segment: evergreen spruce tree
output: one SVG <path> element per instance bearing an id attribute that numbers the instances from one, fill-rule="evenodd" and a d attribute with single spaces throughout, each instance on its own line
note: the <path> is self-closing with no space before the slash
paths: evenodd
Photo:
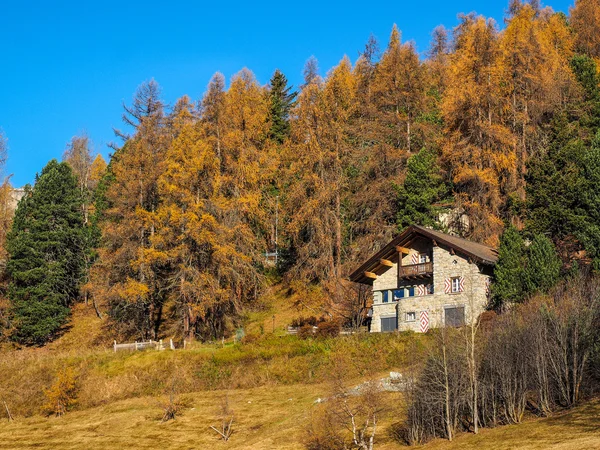
<path id="1" fill-rule="evenodd" d="M 551 236 L 555 243 L 566 242 L 572 242 L 574 237 L 578 235 L 585 221 L 586 213 L 582 207 L 581 201 L 586 188 L 584 178 L 582 174 L 582 162 L 585 156 L 586 150 L 584 143 L 577 137 L 577 127 L 570 123 L 566 115 L 561 114 L 552 122 L 550 141 L 547 150 L 539 157 L 529 162 L 526 178 L 527 208 L 527 230 L 533 234 L 545 234 Z M 581 249 L 576 245 L 571 249 L 565 249 L 570 253 L 575 253 Z"/>
<path id="2" fill-rule="evenodd" d="M 287 80 L 284 74 L 277 69 L 272 77 L 270 81 L 269 99 L 270 99 L 269 111 L 270 129 L 270 138 L 278 143 L 282 143 L 288 137 L 290 132 L 289 115 L 290 111 L 294 105 L 297 93 L 292 90 L 292 86 L 288 86 Z"/>
<path id="3" fill-rule="evenodd" d="M 437 211 L 434 204 L 446 198 L 449 190 L 441 176 L 439 167 L 437 163 L 437 156 L 434 150 L 426 148 L 408 159 L 406 177 L 403 185 L 397 187 L 398 203 L 397 223 L 400 230 L 414 224 L 436 227 Z"/>
<path id="4" fill-rule="evenodd" d="M 23 344 L 43 344 L 53 337 L 69 315 L 69 308 L 76 297 L 85 267 L 86 241 L 81 207 L 82 199 L 77 180 L 68 164 L 51 160 L 37 178 L 33 188 L 27 187 L 25 196 L 18 206 L 12 228 L 7 239 L 8 259 L 7 272 L 11 279 L 8 292 L 16 329 L 13 338 Z"/>
<path id="5" fill-rule="evenodd" d="M 582 207 L 586 214 L 586 219 L 582 228 L 578 236 L 588 254 L 593 260 L 593 265 L 596 270 L 600 270 L 600 129 L 592 141 L 590 147 L 587 151 L 583 159 L 583 166 L 582 175 L 585 181 L 585 187 L 582 194 Z"/>
<path id="6" fill-rule="evenodd" d="M 588 56 L 582 55 L 575 55 L 570 62 L 570 66 L 578 82 L 582 88 L 583 98 L 579 107 L 581 116 L 578 125 L 584 130 L 589 130 L 587 134 L 593 135 L 600 125 L 600 78 L 598 74 L 597 65 L 595 60 Z"/>
<path id="7" fill-rule="evenodd" d="M 528 293 L 543 292 L 548 292 L 557 282 L 560 274 L 561 266 L 561 261 L 556 252 L 554 245 L 550 239 L 544 235 L 538 233 L 534 238 L 528 249 L 528 259 L 524 277 L 525 289 Z"/>
<path id="8" fill-rule="evenodd" d="M 494 305 L 497 309 L 506 303 L 523 301 L 524 291 L 523 279 L 525 262 L 524 247 L 522 238 L 517 229 L 511 225 L 506 228 L 501 237 L 499 251 L 499 258 L 494 270 L 494 283 L 492 287 Z"/>

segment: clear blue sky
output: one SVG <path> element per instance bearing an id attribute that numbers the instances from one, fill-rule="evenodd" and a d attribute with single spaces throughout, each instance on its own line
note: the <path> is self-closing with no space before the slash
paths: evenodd
<path id="1" fill-rule="evenodd" d="M 48 160 L 61 157 L 67 143 L 73 135 L 86 131 L 93 141 L 96 150 L 108 156 L 107 143 L 113 140 L 112 127 L 121 127 L 122 102 L 129 104 L 136 87 L 145 80 L 155 78 L 162 87 L 165 100 L 171 104 L 183 94 L 199 99 L 213 73 L 220 70 L 228 78 L 245 66 L 254 71 L 260 83 L 266 83 L 276 68 L 281 69 L 292 83 L 299 84 L 304 63 L 312 54 L 317 58 L 323 74 L 346 54 L 354 61 L 372 32 L 384 47 L 394 22 L 402 30 L 403 40 L 415 40 L 420 51 L 426 50 L 433 27 L 442 24 L 450 28 L 457 24 L 457 13 L 474 11 L 494 18 L 501 24 L 509 0 L 443 0 L 358 2 L 344 1 L 297 2 L 203 1 L 60 1 L 33 1 L 3 0 L 0 10 L 0 124 L 9 140 L 8 172 L 13 174 L 13 184 L 19 186 L 32 181 Z M 558 11 L 567 11 L 571 0 L 556 0 L 548 4 Z"/>

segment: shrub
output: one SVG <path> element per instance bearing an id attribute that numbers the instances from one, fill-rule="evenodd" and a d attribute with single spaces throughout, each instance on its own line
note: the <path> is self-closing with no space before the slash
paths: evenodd
<path id="1" fill-rule="evenodd" d="M 339 335 L 340 329 L 340 324 L 336 321 L 326 321 L 318 324 L 316 332 L 317 336 L 322 337 L 335 337 Z"/>
<path id="2" fill-rule="evenodd" d="M 318 318 L 318 320 L 315 316 L 311 316 L 309 317 L 300 317 L 296 319 L 292 320 L 291 325 L 293 327 L 298 327 L 298 328 L 306 325 L 317 326 L 318 324 L 326 321 L 327 320 L 323 317 Z"/>
<path id="3" fill-rule="evenodd" d="M 309 324 L 306 324 L 299 327 L 298 332 L 298 337 L 302 339 L 306 339 L 310 337 L 313 337 L 315 333 L 314 330 L 313 326 Z"/>
<path id="4" fill-rule="evenodd" d="M 347 448 L 346 441 L 340 432 L 341 426 L 337 417 L 327 409 L 315 411 L 310 421 L 305 429 L 304 446 L 306 450 L 337 450 Z"/>
<path id="5" fill-rule="evenodd" d="M 58 372 L 54 382 L 49 389 L 44 390 L 46 401 L 44 406 L 44 410 L 47 415 L 52 415 L 61 416 L 73 407 L 77 402 L 77 397 L 79 389 L 77 373 L 73 367 L 65 367 Z"/>

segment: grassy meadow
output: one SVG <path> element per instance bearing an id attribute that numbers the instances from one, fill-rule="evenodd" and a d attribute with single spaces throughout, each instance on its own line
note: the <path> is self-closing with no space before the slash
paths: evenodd
<path id="1" fill-rule="evenodd" d="M 307 425 L 323 406 L 314 401 L 331 395 L 333 379 L 341 377 L 346 386 L 352 387 L 364 381 L 384 377 L 391 371 L 405 371 L 426 352 L 430 342 L 428 336 L 409 334 L 362 335 L 304 340 L 285 334 L 284 329 L 294 315 L 293 307 L 274 307 L 250 314 L 247 319 L 247 335 L 242 342 L 196 343 L 186 350 L 113 353 L 103 321 L 98 320 L 89 306 L 78 305 L 69 326 L 61 338 L 42 348 L 15 349 L 5 346 L 0 354 L 0 405 L 5 401 L 16 420 L 9 422 L 4 411 L 0 410 L 0 449 L 77 449 L 152 448 L 175 449 L 303 449 Z M 594 401 L 573 410 L 547 419 L 531 419 L 520 425 L 485 429 L 477 436 L 461 434 L 452 442 L 437 440 L 422 447 L 428 449 L 569 449 L 600 448 L 600 401 Z M 403 419 L 403 399 L 400 393 L 384 393 L 385 403 L 393 406 L 378 426 L 376 449 L 395 449 L 402 446 L 392 435 L 392 425 Z M 49 414 L 49 391 L 68 367 L 74 378 L 75 398 L 67 413 L 60 418 Z M 226 399 L 234 418 L 232 438 L 225 444 L 210 427 L 220 425 L 222 405 Z M 160 421 L 171 396 L 180 408 L 174 421 Z"/>

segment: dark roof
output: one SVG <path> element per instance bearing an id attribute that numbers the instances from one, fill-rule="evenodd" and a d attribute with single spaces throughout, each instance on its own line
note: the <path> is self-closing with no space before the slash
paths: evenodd
<path id="1" fill-rule="evenodd" d="M 367 284 L 371 284 L 373 280 L 366 277 L 364 272 L 373 272 L 381 268 L 380 263 L 380 259 L 388 259 L 397 254 L 396 246 L 403 246 L 417 236 L 421 236 L 433 240 L 439 245 L 443 245 L 452 249 L 456 252 L 465 256 L 480 264 L 491 266 L 495 265 L 498 258 L 497 251 L 493 248 L 458 237 L 420 226 L 414 225 L 409 227 L 397 236 L 390 242 L 372 256 L 348 277 L 352 281 Z"/>

